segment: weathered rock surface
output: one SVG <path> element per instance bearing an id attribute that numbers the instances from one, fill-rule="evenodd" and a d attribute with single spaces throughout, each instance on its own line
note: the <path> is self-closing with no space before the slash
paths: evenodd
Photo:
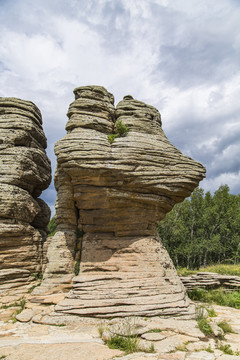
<path id="1" fill-rule="evenodd" d="M 132 317 L 123 319 L 115 318 L 110 320 L 64 315 L 52 315 L 53 305 L 47 306 L 36 305 L 26 301 L 24 310 L 17 316 L 22 315 L 23 321 L 29 319 L 28 323 L 24 322 L 0 321 L 0 358 L 3 357 L 7 360 L 23 359 L 50 360 L 71 358 L 69 359 L 106 360 L 114 359 L 131 360 L 185 360 L 189 359 L 202 360 L 208 359 L 217 360 L 239 360 L 240 340 L 240 315 L 239 310 L 231 308 L 217 306 L 213 305 L 217 315 L 213 320 L 217 323 L 225 321 L 234 328 L 235 333 L 225 334 L 225 338 L 206 337 L 199 329 L 196 320 L 184 320 L 177 318 L 164 319 L 159 317 L 147 318 Z M 131 354 L 124 353 L 124 351 L 109 349 L 105 342 L 116 335 L 125 336 L 134 336 L 137 341 L 138 351 Z M 232 350 L 232 355 L 224 354 L 224 345 L 226 349 Z M 0 314 L 8 312 L 11 308 L 6 309 L 0 309 Z M 151 346 L 151 352 L 144 353 L 143 349 L 149 351 Z M 32 313 L 37 314 L 30 320 Z M 59 319 L 53 321 L 54 316 Z"/>
<path id="2" fill-rule="evenodd" d="M 199 273 L 188 276 L 181 276 L 181 279 L 184 285 L 188 290 L 192 290 L 194 288 L 206 288 L 206 289 L 210 288 L 225 287 L 229 289 L 240 289 L 240 277 L 238 276 L 228 275 L 224 275 L 216 273 L 206 272 L 199 272 Z"/>
<path id="3" fill-rule="evenodd" d="M 57 305 L 56 310 L 63 313 L 101 317 L 135 315 L 151 316 L 156 315 L 189 315 L 192 311 L 183 286 L 165 249 L 156 235 L 156 225 L 175 204 L 181 201 L 190 194 L 204 176 L 205 170 L 202 165 L 185 156 L 168 141 L 161 127 L 161 118 L 157 109 L 127 96 L 114 108 L 114 97 L 101 86 L 88 86 L 74 89 L 75 101 L 70 105 L 68 113 L 69 120 L 66 126 L 67 133 L 65 137 L 56 143 L 57 167 L 55 175 L 55 185 L 57 190 L 56 215 L 57 231 L 47 252 L 48 262 L 44 279 L 73 272 L 74 265 L 80 263 L 80 274 L 73 279 L 73 287 L 67 298 Z M 121 125 L 129 127 L 129 132 L 109 143 L 108 136 Z"/>
<path id="4" fill-rule="evenodd" d="M 51 171 L 50 162 L 45 152 L 46 140 L 42 127 L 41 112 L 32 102 L 13 98 L 0 98 L 0 295 L 14 289 L 30 283 L 33 278 L 30 274 L 41 272 L 42 252 L 42 245 L 47 233 L 46 229 L 50 216 L 50 210 L 43 200 L 37 198 L 49 185 L 51 180 Z"/>

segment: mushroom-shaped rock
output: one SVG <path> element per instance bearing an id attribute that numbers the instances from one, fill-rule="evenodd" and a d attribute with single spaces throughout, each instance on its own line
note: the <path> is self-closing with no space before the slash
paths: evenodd
<path id="1" fill-rule="evenodd" d="M 50 210 L 43 200 L 37 198 L 49 185 L 51 180 L 51 169 L 50 162 L 46 154 L 45 150 L 47 143 L 42 127 L 42 121 L 41 114 L 36 105 L 29 101 L 13 98 L 0 98 L 0 276 L 3 280 L 0 284 L 0 294 L 12 289 L 16 292 L 16 288 L 27 284 L 29 280 L 34 278 L 30 274 L 35 274 L 41 271 L 42 253 L 42 244 L 47 235 L 47 231 L 46 227 L 50 217 Z"/>
<path id="2" fill-rule="evenodd" d="M 134 315 L 147 316 L 176 314 L 180 315 L 189 314 L 190 310 L 189 301 L 168 254 L 157 235 L 156 230 L 157 224 L 176 203 L 188 197 L 204 176 L 205 170 L 201 164 L 184 155 L 169 142 L 161 128 L 161 116 L 156 108 L 134 99 L 129 94 L 114 109 L 113 96 L 100 86 L 88 86 L 74 89 L 76 100 L 71 104 L 68 112 L 69 120 L 66 127 L 67 135 L 56 143 L 55 150 L 57 157 L 57 169 L 55 175 L 55 183 L 58 194 L 56 204 L 57 232 L 53 240 L 64 236 L 64 240 L 53 241 L 49 248 L 49 254 L 54 253 L 53 243 L 57 254 L 58 243 L 61 243 L 61 262 L 59 253 L 59 267 L 53 266 L 56 274 L 69 271 L 69 258 L 72 257 L 72 271 L 75 264 L 80 264 L 79 275 L 73 278 L 73 287 L 66 299 L 60 302 L 55 309 L 60 312 L 102 317 Z M 51 269 L 51 256 L 50 255 L 45 277 L 54 275 Z"/>

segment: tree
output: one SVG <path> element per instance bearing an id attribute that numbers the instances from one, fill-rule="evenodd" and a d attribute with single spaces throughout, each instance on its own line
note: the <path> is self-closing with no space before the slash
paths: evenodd
<path id="1" fill-rule="evenodd" d="M 213 197 L 209 191 L 204 195 L 203 189 L 198 188 L 194 190 L 190 198 L 185 200 L 183 203 L 175 205 L 171 212 L 160 223 L 158 227 L 159 234 L 170 255 L 176 266 L 184 266 L 190 268 L 197 268 L 201 266 L 205 266 L 211 263 L 224 262 L 237 262 L 240 257 L 240 209 L 239 205 L 240 197 L 235 195 L 229 194 L 229 186 L 223 185 L 215 192 Z"/>
<path id="2" fill-rule="evenodd" d="M 47 236 L 53 236 L 56 232 L 56 228 L 57 226 L 55 222 L 55 218 L 53 217 L 52 217 L 48 224 L 49 235 Z"/>

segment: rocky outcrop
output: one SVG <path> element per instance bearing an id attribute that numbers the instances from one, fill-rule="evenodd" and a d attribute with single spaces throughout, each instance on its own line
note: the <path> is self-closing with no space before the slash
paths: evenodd
<path id="1" fill-rule="evenodd" d="M 189 276 L 181 276 L 181 279 L 184 285 L 187 289 L 187 290 L 191 290 L 195 288 L 204 288 L 209 289 L 213 288 L 224 287 L 230 290 L 231 289 L 240 289 L 240 277 L 238 276 L 228 275 L 224 275 L 216 273 L 206 272 L 198 272 L 200 273 L 193 274 Z"/>
<path id="2" fill-rule="evenodd" d="M 47 145 L 45 136 L 42 127 L 42 120 L 40 110 L 31 102 L 13 98 L 0 98 L 0 280 L 0 295 L 8 291 L 29 283 L 33 278 L 32 274 L 36 274 L 41 271 L 42 253 L 42 245 L 47 233 L 47 226 L 50 216 L 50 210 L 43 200 L 37 198 L 49 185 L 51 180 L 51 167 L 45 151 Z"/>
<path id="3" fill-rule="evenodd" d="M 156 225 L 175 204 L 188 197 L 204 176 L 205 170 L 202 165 L 185 156 L 168 141 L 161 127 L 161 118 L 158 110 L 151 106 L 127 96 L 114 108 L 114 97 L 105 88 L 98 86 L 88 86 L 74 89 L 75 101 L 70 105 L 68 113 L 69 120 L 66 126 L 67 133 L 65 137 L 56 143 L 57 167 L 55 175 L 55 185 L 57 190 L 56 213 L 57 232 L 48 248 L 48 262 L 45 277 L 45 284 L 52 278 L 71 273 L 80 266 L 79 275 L 73 279 L 73 287 L 66 299 L 59 303 L 56 308 L 58 312 L 101 317 L 135 315 L 153 316 L 158 315 L 189 314 L 189 302 L 181 282 L 167 253 L 156 233 Z"/>

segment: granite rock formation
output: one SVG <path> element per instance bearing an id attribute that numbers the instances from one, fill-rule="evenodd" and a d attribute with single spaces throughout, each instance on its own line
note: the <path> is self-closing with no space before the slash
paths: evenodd
<path id="1" fill-rule="evenodd" d="M 0 295 L 12 289 L 17 292 L 17 288 L 27 284 L 34 278 L 30 275 L 40 273 L 42 264 L 42 245 L 47 233 L 47 226 L 50 216 L 50 210 L 43 200 L 38 198 L 42 191 L 49 186 L 51 179 L 51 166 L 45 151 L 47 145 L 45 136 L 43 131 L 41 114 L 36 105 L 31 102 L 13 98 L 0 98 Z"/>
<path id="2" fill-rule="evenodd" d="M 113 95 L 101 86 L 87 86 L 74 89 L 75 100 L 70 106 L 68 112 L 67 133 L 65 137 L 56 143 L 57 167 L 55 175 L 55 185 L 57 190 L 56 215 L 57 231 L 48 248 L 48 262 L 45 274 L 45 282 L 70 274 L 80 266 L 79 275 L 73 278 L 73 286 L 67 297 L 55 307 L 58 312 L 101 317 L 135 315 L 151 316 L 156 315 L 184 315 L 190 313 L 190 305 L 183 286 L 166 251 L 156 233 L 156 225 L 174 205 L 190 195 L 193 190 L 204 177 L 205 171 L 203 166 L 180 152 L 168 141 L 161 127 L 161 117 L 157 109 L 133 98 L 128 94 L 115 108 Z M 113 142 L 109 140 L 109 135 L 114 133 L 120 126 L 123 130 Z M 124 133 L 124 125 L 130 130 Z"/>

